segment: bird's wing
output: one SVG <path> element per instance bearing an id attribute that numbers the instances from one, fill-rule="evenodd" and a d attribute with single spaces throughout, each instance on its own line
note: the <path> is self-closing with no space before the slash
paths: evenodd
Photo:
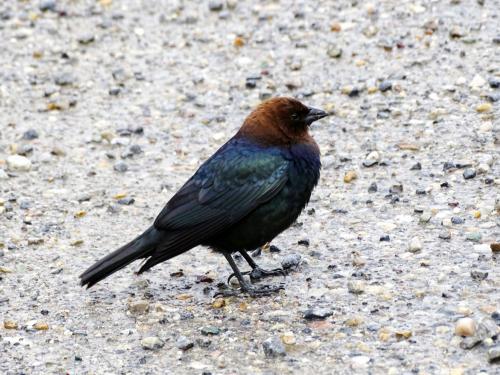
<path id="1" fill-rule="evenodd" d="M 155 220 L 154 227 L 165 234 L 163 239 L 138 272 L 142 273 L 157 264 L 180 254 L 199 244 L 204 240 L 232 226 L 260 205 L 275 196 L 284 186 L 288 178 L 289 161 L 278 153 L 253 150 L 243 147 L 234 147 L 229 143 L 203 164 L 195 174 L 170 200 Z"/>
<path id="2" fill-rule="evenodd" d="M 229 147 L 221 150 L 204 164 L 196 173 L 176 194 L 168 203 L 156 219 L 154 225 L 158 230 L 175 231 L 187 231 L 201 240 L 210 236 L 221 230 L 234 224 L 261 204 L 269 200 L 282 189 L 287 180 L 288 161 L 278 153 L 260 152 L 234 147 Z"/>

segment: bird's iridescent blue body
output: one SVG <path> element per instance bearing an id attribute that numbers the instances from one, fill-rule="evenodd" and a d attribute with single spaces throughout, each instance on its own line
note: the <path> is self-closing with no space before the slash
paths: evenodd
<path id="1" fill-rule="evenodd" d="M 219 251 L 232 252 L 242 249 L 251 250 L 263 245 L 271 240 L 291 225 L 297 218 L 308 202 L 312 191 L 318 181 L 321 167 L 318 150 L 316 144 L 296 144 L 287 146 L 263 147 L 251 141 L 239 138 L 230 140 L 219 152 L 229 171 L 239 170 L 238 174 L 230 176 L 221 173 L 220 178 L 238 184 L 240 176 L 252 175 L 256 184 L 260 186 L 272 185 L 273 181 L 268 176 L 271 170 L 280 171 L 279 175 L 273 178 L 282 178 L 284 182 L 282 188 L 272 198 L 261 204 L 232 226 L 214 236 L 206 239 L 203 243 Z M 246 161 L 239 167 L 233 164 L 241 163 L 241 158 L 233 154 L 241 155 Z M 199 170 L 203 175 L 203 167 Z"/>

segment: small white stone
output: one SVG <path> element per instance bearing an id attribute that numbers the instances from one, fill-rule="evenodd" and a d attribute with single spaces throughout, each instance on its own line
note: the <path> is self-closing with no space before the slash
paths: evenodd
<path id="1" fill-rule="evenodd" d="M 23 156 L 19 155 L 12 155 L 7 158 L 7 164 L 9 168 L 9 169 L 13 170 L 24 171 L 29 171 L 31 168 L 31 161 L 27 158 Z"/>
<path id="2" fill-rule="evenodd" d="M 358 369 L 365 368 L 367 367 L 370 360 L 370 358 L 366 356 L 356 356 L 352 358 L 352 367 Z"/>
<path id="3" fill-rule="evenodd" d="M 409 251 L 413 253 L 415 253 L 421 251 L 422 247 L 421 241 L 416 237 L 415 237 L 411 239 L 409 246 Z"/>
<path id="4" fill-rule="evenodd" d="M 8 174 L 2 169 L 0 169 L 0 180 L 5 180 L 9 178 Z"/>
<path id="5" fill-rule="evenodd" d="M 452 227 L 452 223 L 450 218 L 445 218 L 444 220 L 443 218 L 442 224 L 443 226 L 448 227 Z"/>
<path id="6" fill-rule="evenodd" d="M 480 174 L 484 174 L 489 172 L 490 170 L 490 166 L 487 164 L 479 164 L 477 168 L 477 172 Z"/>
<path id="7" fill-rule="evenodd" d="M 155 350 L 163 347 L 164 346 L 164 342 L 160 339 L 157 337 L 147 337 L 143 339 L 142 338 L 141 343 L 143 349 L 148 350 Z"/>
<path id="8" fill-rule="evenodd" d="M 486 84 L 486 80 L 479 75 L 477 73 L 473 78 L 469 85 L 471 88 L 479 88 L 485 85 Z"/>
<path id="9" fill-rule="evenodd" d="M 465 317 L 467 318 L 462 318 L 457 321 L 455 327 L 455 334 L 459 336 L 472 336 L 475 334 L 476 330 L 476 325 L 473 319 L 471 318 Z"/>

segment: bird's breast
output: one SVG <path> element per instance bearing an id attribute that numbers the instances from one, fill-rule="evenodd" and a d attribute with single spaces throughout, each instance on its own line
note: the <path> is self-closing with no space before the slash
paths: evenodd
<path id="1" fill-rule="evenodd" d="M 290 150 L 285 157 L 289 160 L 288 178 L 285 185 L 278 194 L 268 201 L 262 204 L 230 229 L 212 239 L 208 244 L 217 250 L 230 252 L 242 249 L 251 250 L 263 245 L 271 240 L 291 225 L 298 217 L 309 201 L 313 188 L 318 182 L 321 164 L 318 155 L 310 148 L 297 148 Z"/>

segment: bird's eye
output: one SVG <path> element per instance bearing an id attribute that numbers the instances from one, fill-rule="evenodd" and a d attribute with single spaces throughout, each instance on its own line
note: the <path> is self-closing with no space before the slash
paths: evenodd
<path id="1" fill-rule="evenodd" d="M 293 120 L 297 120 L 298 118 L 298 114 L 297 113 L 293 113 L 291 116 L 292 121 Z"/>

